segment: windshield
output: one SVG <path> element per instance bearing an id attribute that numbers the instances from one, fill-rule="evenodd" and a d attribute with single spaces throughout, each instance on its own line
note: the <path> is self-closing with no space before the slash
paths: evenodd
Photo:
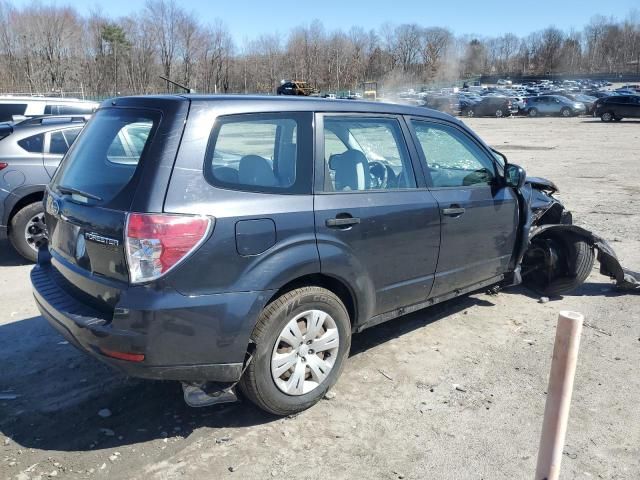
<path id="1" fill-rule="evenodd" d="M 52 182 L 52 187 L 59 191 L 72 190 L 88 193 L 89 197 L 106 203 L 115 197 L 129 182 L 133 176 L 158 122 L 158 115 L 147 111 L 115 108 L 99 110 L 80 135 L 63 161 Z"/>

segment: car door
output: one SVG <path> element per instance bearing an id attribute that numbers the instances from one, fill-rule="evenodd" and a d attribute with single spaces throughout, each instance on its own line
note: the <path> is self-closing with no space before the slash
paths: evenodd
<path id="1" fill-rule="evenodd" d="M 550 99 L 551 101 L 550 97 L 544 96 L 542 96 L 537 98 L 537 107 L 540 113 L 543 114 L 548 114 L 552 113 Z"/>
<path id="2" fill-rule="evenodd" d="M 405 142 L 409 132 L 403 118 L 391 115 L 340 114 L 316 114 L 316 193 L 314 201 L 317 240 L 322 272 L 328 275 L 346 279 L 368 297 L 366 304 L 359 306 L 359 312 L 366 319 L 426 300 L 432 287 L 440 242 L 440 217 L 437 203 L 426 187 L 425 180 L 418 163 L 414 146 Z"/>
<path id="3" fill-rule="evenodd" d="M 627 116 L 631 118 L 640 118 L 640 95 L 636 95 L 632 97 L 631 98 L 631 103 L 629 106 L 629 113 Z"/>
<path id="4" fill-rule="evenodd" d="M 432 296 L 437 297 L 465 287 L 490 282 L 506 272 L 515 246 L 518 217 L 517 199 L 512 189 L 504 186 L 495 159 L 491 153 L 462 128 L 453 124 L 413 118 L 410 123 L 427 178 L 428 185 L 439 206 L 441 215 L 441 245 Z"/>
<path id="5" fill-rule="evenodd" d="M 616 116 L 621 117 L 633 117 L 636 104 L 634 100 L 634 96 L 620 96 L 618 99 L 619 104 L 616 109 Z"/>
<path id="6" fill-rule="evenodd" d="M 49 176 L 52 177 L 56 170 L 62 159 L 77 136 L 83 127 L 74 127 L 52 131 L 45 134 L 43 160 L 45 168 Z"/>

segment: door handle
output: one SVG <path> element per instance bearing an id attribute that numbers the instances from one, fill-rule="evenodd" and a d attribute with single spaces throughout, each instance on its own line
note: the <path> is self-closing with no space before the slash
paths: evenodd
<path id="1" fill-rule="evenodd" d="M 456 217 L 460 216 L 465 213 L 465 208 L 464 208 L 457 206 L 453 206 L 451 207 L 442 209 L 442 214 L 446 216 Z"/>
<path id="2" fill-rule="evenodd" d="M 332 228 L 343 228 L 352 226 L 360 223 L 360 218 L 352 217 L 338 217 L 334 218 L 330 218 L 325 221 L 326 226 Z"/>

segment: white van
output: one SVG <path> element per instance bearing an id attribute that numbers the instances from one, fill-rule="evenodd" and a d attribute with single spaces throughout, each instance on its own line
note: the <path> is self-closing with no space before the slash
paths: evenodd
<path id="1" fill-rule="evenodd" d="M 12 121 L 14 116 L 21 116 L 30 117 L 44 115 L 86 115 L 91 114 L 98 108 L 99 103 L 71 98 L 49 97 L 13 96 L 0 96 L 0 122 Z"/>

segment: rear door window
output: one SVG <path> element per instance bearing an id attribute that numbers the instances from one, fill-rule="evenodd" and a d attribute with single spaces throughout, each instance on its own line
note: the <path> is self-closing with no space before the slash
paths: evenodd
<path id="1" fill-rule="evenodd" d="M 312 158 L 311 151 L 311 114 L 264 114 L 233 115 L 221 117 L 217 120 L 211 135 L 205 163 L 204 175 L 211 184 L 224 188 L 248 191 L 282 193 L 305 193 L 310 191 L 311 185 Z"/>
<path id="2" fill-rule="evenodd" d="M 346 117 L 335 117 L 325 116 L 324 121 L 325 175 L 324 191 L 344 192 L 370 190 L 392 190 L 408 188 L 416 188 L 416 181 L 410 159 L 399 122 L 396 118 Z"/>
<path id="3" fill-rule="evenodd" d="M 47 153 L 55 155 L 64 155 L 67 151 L 81 130 L 81 126 L 77 128 L 55 131 L 50 133 L 49 145 Z"/>
<path id="4" fill-rule="evenodd" d="M 103 202 L 107 202 L 114 198 L 131 180 L 139 163 L 142 159 L 159 121 L 159 114 L 144 110 L 108 108 L 97 112 L 92 120 L 87 124 L 83 133 L 78 139 L 58 170 L 53 180 L 54 189 L 59 186 L 76 189 L 97 197 Z"/>
<path id="5" fill-rule="evenodd" d="M 61 131 L 51 132 L 50 137 L 49 149 L 48 153 L 60 155 L 64 155 L 68 149 L 68 146 L 64 137 Z"/>

